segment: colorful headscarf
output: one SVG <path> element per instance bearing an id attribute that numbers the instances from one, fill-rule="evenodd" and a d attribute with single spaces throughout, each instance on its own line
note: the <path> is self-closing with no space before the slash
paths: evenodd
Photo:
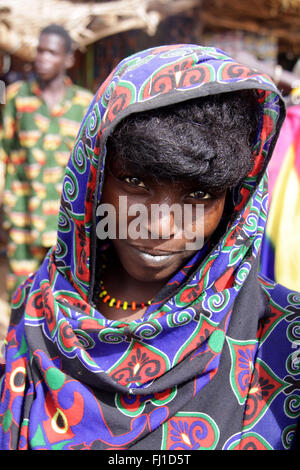
<path id="1" fill-rule="evenodd" d="M 171 450 L 255 448 L 272 449 L 288 448 L 292 445 L 299 414 L 299 371 L 293 358 L 296 330 L 294 321 L 299 313 L 299 296 L 257 276 L 257 262 L 267 214 L 267 193 L 264 172 L 273 149 L 284 115 L 283 103 L 275 87 L 268 77 L 237 63 L 220 50 L 192 45 L 170 45 L 142 51 L 122 61 L 103 84 L 95 96 L 83 123 L 66 169 L 58 226 L 58 242 L 40 268 L 15 294 L 11 324 L 7 338 L 5 374 L 1 386 L 0 421 L 0 448 L 5 449 L 160 449 Z M 255 163 L 252 171 L 234 193 L 234 218 L 218 243 L 202 258 L 196 254 L 186 267 L 174 275 L 142 318 L 128 323 L 106 319 L 92 303 L 96 268 L 96 210 L 100 202 L 106 151 L 105 140 L 121 119 L 134 112 L 144 111 L 201 96 L 243 89 L 255 89 L 261 110 L 258 136 L 254 151 Z"/>

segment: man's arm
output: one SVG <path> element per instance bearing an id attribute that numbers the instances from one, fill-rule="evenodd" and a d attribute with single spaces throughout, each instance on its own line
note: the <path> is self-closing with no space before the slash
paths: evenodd
<path id="1" fill-rule="evenodd" d="M 14 171 L 13 165 L 10 157 L 12 149 L 13 149 L 16 136 L 16 106 L 15 101 L 21 85 L 21 82 L 17 82 L 7 87 L 6 99 L 6 103 L 3 107 L 2 114 L 2 124 L 0 156 L 0 160 L 4 167 L 4 175 L 3 194 L 1 194 L 0 229 L 0 242 L 5 243 L 7 239 L 7 231 L 10 227 L 9 208 L 6 202 L 9 198 L 9 194 L 11 193 L 11 184 Z"/>

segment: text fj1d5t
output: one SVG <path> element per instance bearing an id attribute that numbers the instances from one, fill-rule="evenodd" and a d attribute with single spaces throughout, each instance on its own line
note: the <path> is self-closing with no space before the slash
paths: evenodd
<path id="1" fill-rule="evenodd" d="M 135 455 L 117 454 L 117 453 L 113 455 L 108 457 L 107 463 L 111 465 L 121 465 L 132 466 L 136 468 L 144 468 L 149 466 L 154 467 L 158 467 L 168 465 L 187 465 L 191 456 L 190 454 L 186 454 L 168 453 L 152 454 L 147 452 L 145 455 L 141 454 Z"/>
<path id="2" fill-rule="evenodd" d="M 152 465 L 158 467 L 162 465 L 173 465 L 188 464 L 190 455 L 188 454 L 153 454 L 152 457 Z"/>

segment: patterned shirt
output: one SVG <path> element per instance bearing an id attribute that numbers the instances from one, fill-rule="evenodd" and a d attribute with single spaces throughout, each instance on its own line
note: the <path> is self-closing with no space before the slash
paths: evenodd
<path id="1" fill-rule="evenodd" d="M 4 225 L 9 230 L 12 241 L 18 244 L 22 243 L 47 247 L 51 246 L 56 243 L 57 220 L 64 171 L 79 128 L 92 97 L 90 92 L 74 84 L 67 77 L 66 82 L 67 87 L 65 95 L 61 101 L 50 110 L 42 97 L 41 90 L 36 82 L 16 82 L 8 87 L 7 92 L 6 104 L 3 110 L 3 132 L 1 153 L 6 166 L 6 177 L 3 202 L 5 216 Z"/>

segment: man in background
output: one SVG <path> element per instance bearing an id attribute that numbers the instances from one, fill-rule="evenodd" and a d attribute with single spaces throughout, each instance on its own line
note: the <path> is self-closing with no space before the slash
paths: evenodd
<path id="1" fill-rule="evenodd" d="M 92 93 L 73 84 L 67 75 L 67 71 L 74 63 L 71 38 L 65 29 L 57 25 L 50 25 L 41 31 L 35 61 L 36 81 L 19 81 L 12 84 L 7 88 L 6 104 L 3 110 L 3 122 L 2 153 L 6 167 L 3 200 L 3 227 L 8 233 L 7 253 L 9 266 L 7 285 L 10 300 L 12 293 L 29 274 L 37 269 L 49 248 L 55 244 L 56 239 L 57 221 L 64 168 L 68 160 L 81 122 L 92 98 Z"/>

